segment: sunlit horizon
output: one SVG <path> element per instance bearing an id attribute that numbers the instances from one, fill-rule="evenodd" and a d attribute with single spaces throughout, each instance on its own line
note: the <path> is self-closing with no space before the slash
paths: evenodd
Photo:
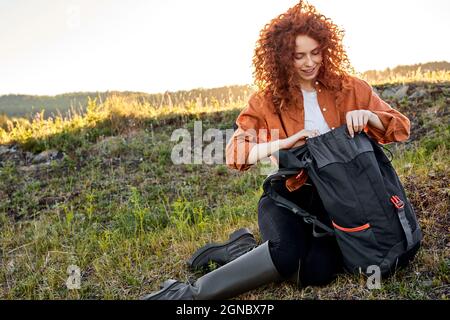
<path id="1" fill-rule="evenodd" d="M 136 0 L 129 2 L 113 0 L 60 0 L 12 1 L 0 0 L 0 37 L 1 41 L 0 60 L 0 95 L 15 94 L 54 95 L 70 92 L 129 91 L 153 93 L 248 84 L 252 84 L 252 59 L 255 43 L 262 27 L 272 19 L 297 3 L 297 0 L 230 0 L 226 1 L 204 0 L 183 1 L 179 0 L 152 1 Z M 358 72 L 436 61 L 450 61 L 450 43 L 442 38 L 450 28 L 450 2 L 446 0 L 412 1 L 393 1 L 381 0 L 374 2 L 350 0 L 309 0 L 311 4 L 345 30 L 344 44 L 352 64 Z"/>

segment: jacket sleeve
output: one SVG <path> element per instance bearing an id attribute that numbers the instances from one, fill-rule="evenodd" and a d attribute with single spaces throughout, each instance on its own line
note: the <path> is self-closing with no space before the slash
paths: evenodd
<path id="1" fill-rule="evenodd" d="M 268 138 L 267 133 L 266 122 L 263 116 L 263 112 L 261 106 L 262 101 L 254 93 L 250 98 L 246 107 L 240 113 L 236 121 L 237 128 L 227 144 L 226 149 L 226 163 L 228 167 L 241 171 L 247 171 L 252 165 L 248 164 L 247 161 L 251 148 L 255 145 L 259 143 L 267 142 Z"/>
<path id="2" fill-rule="evenodd" d="M 387 143 L 404 141 L 408 139 L 410 134 L 410 120 L 405 115 L 394 109 L 387 103 L 380 98 L 373 90 L 371 86 L 366 82 L 358 79 L 358 87 L 357 92 L 360 92 L 359 98 L 363 99 L 362 103 L 366 108 L 376 114 L 380 119 L 385 129 L 384 132 L 381 130 L 368 125 L 365 130 L 367 134 L 382 144 L 387 144 Z"/>

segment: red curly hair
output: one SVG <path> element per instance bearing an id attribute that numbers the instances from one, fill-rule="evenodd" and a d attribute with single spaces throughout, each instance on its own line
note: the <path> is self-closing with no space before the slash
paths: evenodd
<path id="1" fill-rule="evenodd" d="M 253 59 L 255 69 L 253 73 L 256 85 L 260 91 L 271 98 L 278 113 L 284 108 L 298 103 L 300 93 L 299 76 L 297 71 L 294 67 L 295 40 L 298 35 L 306 35 L 316 40 L 320 45 L 323 58 L 323 62 L 317 78 L 326 85 L 329 89 L 337 91 L 341 89 L 343 79 L 354 72 L 342 43 L 344 32 L 328 18 L 317 12 L 316 8 L 304 1 L 300 2 L 286 12 L 271 20 L 260 32 L 260 37 L 257 42 Z"/>

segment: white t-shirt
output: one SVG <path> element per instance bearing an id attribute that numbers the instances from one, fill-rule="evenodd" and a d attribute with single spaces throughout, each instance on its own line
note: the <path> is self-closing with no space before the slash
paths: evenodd
<path id="1" fill-rule="evenodd" d="M 302 90 L 304 101 L 305 123 L 305 130 L 312 130 L 316 129 L 322 134 L 327 133 L 330 129 L 324 118 L 319 106 L 317 98 L 317 91 L 310 92 Z"/>

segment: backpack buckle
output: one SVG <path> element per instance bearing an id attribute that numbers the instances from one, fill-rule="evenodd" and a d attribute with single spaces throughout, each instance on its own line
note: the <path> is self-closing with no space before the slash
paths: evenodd
<path id="1" fill-rule="evenodd" d="M 303 219 L 305 223 L 309 224 L 313 224 L 314 223 L 314 219 L 311 217 L 304 217 Z"/>
<path id="2" fill-rule="evenodd" d="M 397 209 L 401 209 L 404 208 L 404 202 L 396 195 L 395 195 L 391 197 L 390 200 L 394 205 Z"/>

